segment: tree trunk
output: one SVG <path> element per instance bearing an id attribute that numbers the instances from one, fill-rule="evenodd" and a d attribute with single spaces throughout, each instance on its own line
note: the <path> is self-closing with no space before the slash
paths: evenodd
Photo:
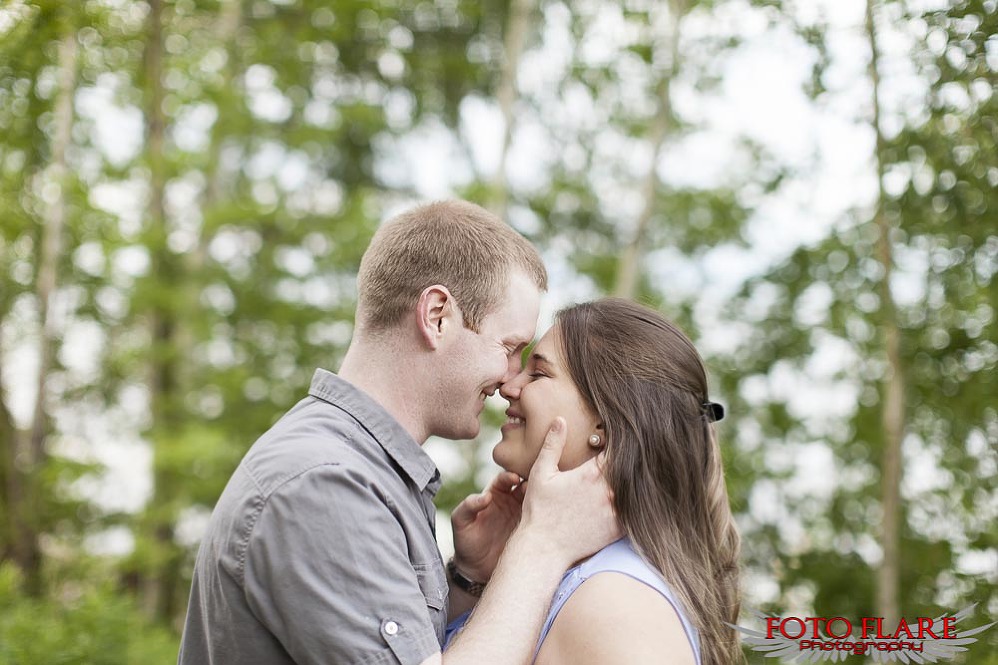
<path id="1" fill-rule="evenodd" d="M 163 110 L 163 4 L 158 0 L 151 4 L 145 59 L 147 94 L 147 153 L 150 166 L 149 233 L 153 274 L 159 283 L 170 285 L 173 293 L 169 301 L 158 297 L 151 309 L 149 321 L 154 352 L 149 369 L 150 400 L 153 417 L 153 495 L 144 520 L 145 535 L 152 542 L 156 553 L 147 569 L 138 575 L 143 607 L 149 617 L 166 622 L 175 619 L 185 600 L 188 589 L 182 586 L 184 554 L 173 538 L 177 517 L 168 509 L 177 494 L 179 479 L 161 464 L 167 446 L 173 445 L 181 424 L 180 401 L 182 391 L 178 361 L 194 343 L 181 321 L 178 307 L 197 307 L 197 287 L 181 279 L 186 275 L 197 274 L 204 266 L 211 237 L 203 231 L 194 250 L 183 258 L 174 256 L 167 244 L 169 232 L 164 203 L 165 186 L 168 178 L 164 150 L 166 120 Z M 236 85 L 238 53 L 232 44 L 242 19 L 243 0 L 225 0 L 220 7 L 216 35 L 229 51 L 225 85 Z M 205 193 L 202 198 L 202 209 L 208 214 L 221 198 L 221 179 L 218 170 L 223 143 L 217 126 L 213 132 Z M 225 109 L 219 108 L 220 123 Z"/>
<path id="2" fill-rule="evenodd" d="M 0 482 L 2 486 L 0 493 L 0 562 L 12 559 L 18 562 L 18 543 L 22 542 L 21 533 L 22 523 L 18 512 L 23 504 L 22 480 L 17 470 L 16 456 L 19 436 L 6 402 L 6 394 L 2 387 L 2 363 L 0 363 Z"/>
<path id="3" fill-rule="evenodd" d="M 615 295 L 633 299 L 637 294 L 643 256 L 647 253 L 648 233 L 655 210 L 659 180 L 656 168 L 662 154 L 672 120 L 671 81 L 678 70 L 679 57 L 679 23 L 689 8 L 686 0 L 676 0 L 669 3 L 671 60 L 669 70 L 664 72 L 656 88 L 657 110 L 650 129 L 649 138 L 652 148 L 651 160 L 641 188 L 642 209 L 630 241 L 625 248 L 618 264 L 617 279 L 614 291 Z"/>
<path id="4" fill-rule="evenodd" d="M 658 180 L 656 169 L 668 131 L 670 110 L 669 87 L 669 78 L 663 78 L 658 87 L 659 108 L 654 119 L 649 138 L 653 147 L 651 162 L 641 187 L 642 207 L 633 236 L 625 248 L 619 263 L 615 288 L 615 295 L 626 298 L 635 298 L 640 274 L 640 264 L 647 250 L 647 241 L 649 228 L 655 209 Z"/>
<path id="5" fill-rule="evenodd" d="M 169 571 L 176 547 L 173 541 L 173 524 L 169 511 L 164 508 L 169 499 L 169 479 L 163 473 L 161 460 L 164 456 L 164 447 L 170 444 L 169 432 L 174 427 L 171 404 L 175 390 L 175 364 L 172 343 L 175 332 L 175 317 L 161 286 L 154 287 L 149 319 L 152 349 L 149 376 L 150 409 L 152 414 L 151 444 L 153 448 L 153 491 L 150 505 L 146 509 L 145 529 L 152 544 L 154 554 L 141 578 L 142 604 L 148 616 L 155 619 L 167 619 L 172 612 L 173 593 Z M 146 148 L 150 174 L 147 237 L 151 260 L 151 277 L 161 285 L 178 286 L 167 242 L 168 234 L 164 201 L 166 181 L 166 168 L 164 151 L 165 133 L 165 118 L 163 108 L 163 0 L 150 0 L 147 40 L 144 55 L 146 94 Z"/>
<path id="6" fill-rule="evenodd" d="M 48 380 L 54 364 L 60 337 L 59 322 L 54 313 L 53 299 L 58 286 L 58 269 L 67 215 L 67 169 L 66 154 L 70 144 L 73 119 L 73 101 L 76 84 L 77 45 L 75 28 L 71 23 L 59 45 L 58 54 L 58 91 L 54 108 L 55 128 L 51 144 L 51 159 L 47 172 L 40 177 L 58 186 L 54 198 L 44 209 L 40 237 L 40 251 L 35 290 L 38 306 L 40 334 L 39 365 L 36 387 L 37 391 L 26 444 L 17 456 L 23 461 L 13 467 L 14 485 L 22 502 L 12 511 L 18 522 L 18 562 L 24 573 L 29 591 L 37 593 L 40 589 L 41 554 L 39 545 L 40 489 L 39 473 L 46 460 L 45 444 L 49 431 L 49 416 L 46 404 L 48 396 Z"/>
<path id="7" fill-rule="evenodd" d="M 900 567 L 900 531 L 902 515 L 900 489 L 902 471 L 901 462 L 901 451 L 904 429 L 904 406 L 903 369 L 900 353 L 900 333 L 890 283 L 892 272 L 891 226 L 885 214 L 885 193 L 883 188 L 885 143 L 880 124 L 881 108 L 879 94 L 880 77 L 874 0 L 866 0 L 866 28 L 871 54 L 869 69 L 872 87 L 873 118 L 872 123 L 876 136 L 875 159 L 878 182 L 878 197 L 873 221 L 878 230 L 877 255 L 884 269 L 881 285 L 882 312 L 882 327 L 889 370 L 884 379 L 884 400 L 882 412 L 883 441 L 882 506 L 881 542 L 883 557 L 878 573 L 877 586 L 877 611 L 889 624 L 898 620 L 901 614 L 899 593 Z"/>
<path id="8" fill-rule="evenodd" d="M 75 31 L 71 31 L 59 44 L 59 91 L 55 106 L 55 131 L 52 144 L 52 159 L 47 178 L 58 185 L 58 195 L 46 209 L 41 238 L 41 249 L 36 287 L 41 331 L 40 363 L 30 439 L 29 460 L 32 464 L 40 463 L 44 457 L 44 442 L 47 432 L 46 387 L 48 376 L 53 364 L 59 335 L 57 319 L 53 314 L 52 297 L 58 285 L 58 263 L 61 254 L 67 208 L 66 185 L 67 175 L 66 152 L 71 139 L 75 85 L 77 45 Z"/>
<path id="9" fill-rule="evenodd" d="M 216 32 L 220 43 L 224 45 L 228 56 L 224 72 L 224 87 L 228 89 L 239 85 L 238 76 L 241 72 L 238 62 L 239 53 L 234 44 L 235 37 L 242 20 L 243 0 L 224 0 L 220 9 Z M 219 115 L 212 133 L 211 143 L 209 149 L 210 158 L 206 168 L 207 176 L 207 184 L 202 200 L 202 212 L 209 215 L 222 196 L 223 178 L 220 168 L 222 151 L 224 144 L 224 134 L 220 128 L 225 109 L 217 108 Z M 208 247 L 213 237 L 202 231 L 190 265 L 192 271 L 200 271 L 206 260 Z"/>
<path id="10" fill-rule="evenodd" d="M 511 145 L 514 117 L 513 108 L 517 98 L 516 82 L 519 64 L 524 49 L 530 16 L 534 8 L 532 0 L 511 0 L 509 21 L 504 38 L 504 59 L 496 94 L 503 119 L 503 136 L 499 162 L 491 187 L 490 209 L 501 218 L 506 218 L 509 197 L 506 173 L 509 149 Z"/>

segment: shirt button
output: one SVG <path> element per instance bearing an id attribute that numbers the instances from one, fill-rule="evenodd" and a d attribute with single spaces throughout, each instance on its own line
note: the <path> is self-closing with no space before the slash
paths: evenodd
<path id="1" fill-rule="evenodd" d="M 384 627 L 385 632 L 389 635 L 394 635 L 398 633 L 399 627 L 397 623 L 393 621 L 388 621 Z"/>

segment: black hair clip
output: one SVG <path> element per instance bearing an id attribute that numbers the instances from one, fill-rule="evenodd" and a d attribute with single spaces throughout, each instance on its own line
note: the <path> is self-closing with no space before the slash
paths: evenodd
<path id="1" fill-rule="evenodd" d="M 706 401 L 701 405 L 709 422 L 716 422 L 722 420 L 724 416 L 724 407 L 720 404 L 710 401 Z"/>

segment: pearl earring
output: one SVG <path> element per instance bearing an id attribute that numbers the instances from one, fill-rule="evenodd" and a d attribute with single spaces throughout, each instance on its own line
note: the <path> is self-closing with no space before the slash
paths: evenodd
<path id="1" fill-rule="evenodd" d="M 588 442 L 591 447 L 597 448 L 601 446 L 601 440 L 598 434 L 594 434 L 589 437 Z"/>

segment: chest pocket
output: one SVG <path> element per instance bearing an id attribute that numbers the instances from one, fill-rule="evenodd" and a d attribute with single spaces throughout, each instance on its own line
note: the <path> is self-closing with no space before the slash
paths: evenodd
<path id="1" fill-rule="evenodd" d="M 428 607 L 437 612 L 443 612 L 446 616 L 448 588 L 445 571 L 439 561 L 423 564 L 414 564 L 419 586 Z"/>

